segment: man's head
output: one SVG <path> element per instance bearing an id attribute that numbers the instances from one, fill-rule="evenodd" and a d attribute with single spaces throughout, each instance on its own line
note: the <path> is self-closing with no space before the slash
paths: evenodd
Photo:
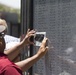
<path id="1" fill-rule="evenodd" d="M 5 48 L 5 44 L 4 35 L 6 34 L 7 30 L 7 24 L 5 20 L 1 19 L 0 20 L 0 52 L 3 52 Z"/>
<path id="2" fill-rule="evenodd" d="M 0 20 L 0 37 L 2 33 L 2 35 L 5 35 L 7 31 L 7 24 L 5 20 L 1 19 Z"/>

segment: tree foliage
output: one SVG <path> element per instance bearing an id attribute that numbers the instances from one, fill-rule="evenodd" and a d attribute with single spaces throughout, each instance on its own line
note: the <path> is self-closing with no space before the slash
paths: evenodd
<path id="1" fill-rule="evenodd" d="M 13 8 L 5 5 L 4 4 L 0 4 L 0 11 L 4 12 L 17 13 L 19 18 L 19 23 L 20 21 L 20 9 Z"/>

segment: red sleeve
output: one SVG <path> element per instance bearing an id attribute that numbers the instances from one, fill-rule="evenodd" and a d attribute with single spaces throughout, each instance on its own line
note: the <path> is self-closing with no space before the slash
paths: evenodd
<path id="1" fill-rule="evenodd" d="M 22 75 L 17 69 L 11 66 L 9 66 L 5 68 L 5 70 L 4 75 Z"/>

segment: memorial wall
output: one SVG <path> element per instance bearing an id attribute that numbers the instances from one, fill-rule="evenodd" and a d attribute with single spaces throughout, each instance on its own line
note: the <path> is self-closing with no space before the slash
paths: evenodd
<path id="1" fill-rule="evenodd" d="M 38 31 L 42 32 L 46 32 L 46 36 L 49 38 L 49 42 L 48 43 L 49 49 L 46 55 L 35 64 L 33 68 L 33 75 L 76 75 L 76 0 L 33 0 L 34 3 L 33 10 L 34 8 L 33 13 L 34 11 L 33 15 L 34 19 L 33 18 L 34 23 L 33 21 L 34 29 L 36 29 Z M 34 53 L 36 53 L 38 49 L 39 48 L 35 46 L 34 49 Z M 51 47 L 53 46 L 54 48 L 52 49 Z"/>

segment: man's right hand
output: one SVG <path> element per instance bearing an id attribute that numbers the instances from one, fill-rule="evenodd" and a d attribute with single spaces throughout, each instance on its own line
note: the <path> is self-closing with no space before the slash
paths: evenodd
<path id="1" fill-rule="evenodd" d="M 37 54 L 39 57 L 40 58 L 44 56 L 48 50 L 48 46 L 46 46 L 47 44 L 48 39 L 46 38 L 44 38 L 40 47 L 37 53 Z"/>

